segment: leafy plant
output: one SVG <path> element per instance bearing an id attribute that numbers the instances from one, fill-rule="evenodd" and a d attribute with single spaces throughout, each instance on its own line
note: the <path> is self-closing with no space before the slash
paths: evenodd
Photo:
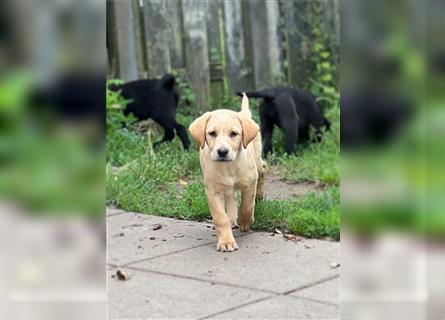
<path id="1" fill-rule="evenodd" d="M 329 107 L 338 104 L 339 98 L 337 80 L 333 77 L 336 71 L 336 67 L 332 62 L 331 53 L 326 44 L 327 40 L 322 37 L 319 27 L 314 27 L 312 30 L 313 37 L 315 40 L 312 47 L 311 61 L 313 64 L 313 76 L 310 80 L 311 82 L 310 91 L 315 95 L 316 99 L 322 107 Z"/>
<path id="2" fill-rule="evenodd" d="M 194 104 L 196 100 L 196 96 L 186 79 L 182 76 L 178 70 L 172 70 L 171 74 L 175 77 L 177 86 L 180 94 L 180 102 L 181 106 L 184 102 L 187 105 L 192 105 Z"/>
<path id="3" fill-rule="evenodd" d="M 111 79 L 107 81 L 106 96 L 106 109 L 107 115 L 106 120 L 107 130 L 107 134 L 113 131 L 120 129 L 123 125 L 132 121 L 135 119 L 132 115 L 125 116 L 122 111 L 127 104 L 132 101 L 126 99 L 121 96 L 120 91 L 109 90 L 109 86 L 123 84 L 123 81 L 119 79 Z"/>

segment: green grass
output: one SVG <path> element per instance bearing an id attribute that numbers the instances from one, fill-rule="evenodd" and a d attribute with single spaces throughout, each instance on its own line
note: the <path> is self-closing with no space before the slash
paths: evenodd
<path id="1" fill-rule="evenodd" d="M 107 203 L 126 210 L 170 217 L 182 218 L 194 220 L 211 219 L 204 190 L 199 162 L 199 154 L 196 145 L 188 151 L 184 151 L 177 136 L 172 142 L 161 145 L 152 152 L 146 135 L 139 134 L 134 127 L 119 129 L 115 121 L 108 121 L 106 158 L 107 162 Z M 300 146 L 296 155 L 289 156 L 284 154 L 282 146 L 283 137 L 278 129 L 274 135 L 274 156 L 268 159 L 268 163 L 279 169 L 279 174 L 287 180 L 296 182 L 311 181 L 323 186 L 321 191 L 308 194 L 302 197 L 285 200 L 275 200 L 267 199 L 256 204 L 254 229 L 259 230 L 271 231 L 277 228 L 308 237 L 339 239 L 339 167 L 338 118 L 335 113 L 329 116 L 335 123 L 331 132 L 327 132 L 322 143 Z M 186 127 L 201 113 L 193 108 L 180 107 L 176 118 Z M 239 99 L 228 98 L 215 108 L 239 105 Z M 158 141 L 162 136 L 162 131 L 154 125 L 152 141 Z M 256 122 L 258 117 L 257 103 L 252 101 L 251 108 Z M 109 110 L 107 118 L 118 117 L 118 110 Z"/>

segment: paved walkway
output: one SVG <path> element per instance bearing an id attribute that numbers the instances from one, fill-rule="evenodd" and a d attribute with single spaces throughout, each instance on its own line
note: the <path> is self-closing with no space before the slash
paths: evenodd
<path id="1" fill-rule="evenodd" d="M 281 235 L 259 232 L 241 233 L 235 229 L 235 237 L 239 247 L 238 251 L 227 253 L 217 252 L 215 232 L 210 224 L 172 219 L 107 209 L 108 260 L 108 319 L 339 319 L 339 268 L 332 268 L 331 264 L 339 260 L 339 243 L 306 239 L 297 242 L 284 239 Z M 115 275 L 117 267 L 129 274 L 128 281 L 119 281 Z"/>

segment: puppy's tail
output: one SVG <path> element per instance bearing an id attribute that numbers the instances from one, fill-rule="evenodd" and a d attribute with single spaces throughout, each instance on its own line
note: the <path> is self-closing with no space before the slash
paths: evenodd
<path id="1" fill-rule="evenodd" d="M 250 118 L 252 117 L 252 115 L 249 106 L 249 101 L 247 96 L 243 91 L 242 96 L 242 98 L 241 113 Z"/>

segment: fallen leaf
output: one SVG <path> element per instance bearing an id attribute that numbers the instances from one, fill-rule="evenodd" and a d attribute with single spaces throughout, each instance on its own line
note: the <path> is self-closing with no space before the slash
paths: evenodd
<path id="1" fill-rule="evenodd" d="M 155 240 L 157 238 L 153 237 L 150 237 L 149 240 Z"/>
<path id="2" fill-rule="evenodd" d="M 180 233 L 181 234 L 174 235 L 174 238 L 180 238 L 184 237 L 184 234 Z"/>
<path id="3" fill-rule="evenodd" d="M 334 268 L 338 268 L 340 267 L 340 263 L 338 262 L 331 262 L 329 266 L 331 267 L 329 268 L 336 269 Z"/>
<path id="4" fill-rule="evenodd" d="M 303 240 L 303 238 L 299 236 L 291 234 L 284 234 L 283 237 L 287 240 L 295 241 L 299 241 Z"/>
<path id="5" fill-rule="evenodd" d="M 282 234 L 282 233 L 279 229 L 275 229 L 274 233 L 275 232 L 277 234 Z"/>
<path id="6" fill-rule="evenodd" d="M 116 273 L 117 279 L 122 281 L 126 281 L 130 278 L 129 277 L 128 273 L 120 269 L 117 269 Z"/>
<path id="7" fill-rule="evenodd" d="M 124 233 L 122 232 L 114 235 L 113 234 L 114 239 L 116 237 L 123 237 L 124 235 Z"/>
<path id="8" fill-rule="evenodd" d="M 179 185 L 183 186 L 187 186 L 188 184 L 188 182 L 182 179 L 179 179 L 178 182 Z"/>
<path id="9" fill-rule="evenodd" d="M 153 226 L 153 230 L 158 230 L 162 228 L 162 225 L 160 224 L 156 224 L 154 225 Z"/>

